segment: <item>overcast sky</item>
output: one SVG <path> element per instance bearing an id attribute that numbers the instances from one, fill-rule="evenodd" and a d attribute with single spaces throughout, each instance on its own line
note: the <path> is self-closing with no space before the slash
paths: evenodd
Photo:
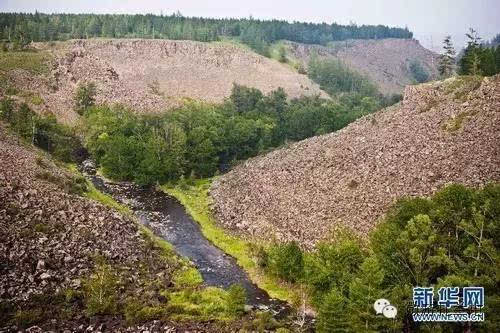
<path id="1" fill-rule="evenodd" d="M 58 0 L 0 0 L 0 11 L 31 12 L 37 11 L 47 13 L 143 13 L 168 14 L 179 11 L 186 16 L 221 17 L 250 17 L 268 19 L 274 18 L 300 21 L 348 24 L 352 22 L 359 24 L 382 24 L 392 26 L 408 27 L 425 47 L 439 51 L 443 37 L 447 34 L 451 34 L 458 49 L 466 42 L 464 34 L 470 26 L 475 28 L 485 40 L 489 40 L 500 32 L 500 0 L 334 0 L 248 0 L 244 1 L 230 0 L 197 0 L 152 0 L 130 1 L 94 0 L 80 1 Z"/>

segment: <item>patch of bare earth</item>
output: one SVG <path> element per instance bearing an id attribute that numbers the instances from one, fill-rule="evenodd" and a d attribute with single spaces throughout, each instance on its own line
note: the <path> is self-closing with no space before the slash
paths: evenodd
<path id="1" fill-rule="evenodd" d="M 233 83 L 254 87 L 267 93 L 282 86 L 291 98 L 306 95 L 327 95 L 305 75 L 300 75 L 285 65 L 259 55 L 245 48 L 227 43 L 206 43 L 191 41 L 186 41 L 135 39 L 93 39 L 89 40 L 73 40 L 66 42 L 59 42 L 51 46 L 46 43 L 34 43 L 34 47 L 51 52 L 54 56 L 51 73 L 46 77 L 37 77 L 18 71 L 12 77 L 18 87 L 38 92 L 44 100 L 44 105 L 34 108 L 40 111 L 45 110 L 55 113 L 59 119 L 67 123 L 74 123 L 79 116 L 73 111 L 73 98 L 78 82 L 93 81 L 97 84 L 97 103 L 122 104 L 140 112 L 164 111 L 168 108 L 180 105 L 185 98 L 195 99 L 210 102 L 221 102 L 224 98 L 229 96 Z"/>
<path id="2" fill-rule="evenodd" d="M 215 181 L 210 192 L 214 200 L 214 213 L 221 224 L 242 234 L 251 234 L 267 239 L 296 240 L 306 247 L 312 247 L 316 242 L 329 236 L 336 225 L 348 226 L 363 235 L 369 232 L 395 200 L 404 196 L 428 196 L 452 181 L 474 186 L 500 180 L 500 76 L 488 78 L 455 78 L 440 82 L 406 87 L 404 99 L 401 103 L 361 119 L 338 132 L 305 140 L 262 156 L 249 160 Z"/>
<path id="3" fill-rule="evenodd" d="M 378 40 L 349 40 L 336 42 L 327 47 L 318 45 L 310 45 L 291 42 L 287 42 L 291 51 L 292 56 L 302 61 L 306 64 L 313 53 L 315 53 L 321 58 L 331 58 L 340 59 L 353 69 L 365 75 L 372 80 L 383 94 L 389 94 L 402 93 L 405 86 L 414 82 L 410 69 L 410 65 L 413 61 L 417 61 L 427 72 L 432 79 L 438 77 L 438 72 L 437 67 L 439 59 L 437 54 L 421 46 L 417 40 L 411 39 L 380 39 Z"/>

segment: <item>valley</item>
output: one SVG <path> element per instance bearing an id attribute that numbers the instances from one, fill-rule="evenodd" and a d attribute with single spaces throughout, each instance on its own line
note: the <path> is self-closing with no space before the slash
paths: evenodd
<path id="1" fill-rule="evenodd" d="M 450 39 L 444 41 L 443 55 L 424 48 L 407 27 L 232 18 L 185 17 L 180 14 L 48 14 L 0 12 L 0 294 L 0 332 L 320 332 L 494 332 L 500 327 L 498 268 L 500 264 L 500 60 L 499 36 L 484 43 L 474 29 L 467 31 L 468 45 L 457 55 Z M 421 321 L 414 315 L 425 308 L 415 296 L 416 290 L 433 290 L 438 305 L 444 305 L 444 288 L 463 291 L 480 286 L 483 297 L 458 299 L 453 311 L 480 312 L 486 320 L 438 323 Z"/>

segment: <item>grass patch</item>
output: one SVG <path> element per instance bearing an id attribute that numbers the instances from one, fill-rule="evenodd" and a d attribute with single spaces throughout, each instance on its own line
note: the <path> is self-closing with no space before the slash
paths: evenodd
<path id="1" fill-rule="evenodd" d="M 193 290 L 189 289 L 169 294 L 169 303 L 167 307 L 167 310 L 171 319 L 176 320 L 190 320 L 194 319 L 199 320 L 210 320 L 229 321 L 235 318 L 228 312 L 227 305 L 228 293 L 222 289 L 214 287 L 208 287 L 201 290 Z"/>
<path id="2" fill-rule="evenodd" d="M 446 84 L 445 88 L 445 93 L 449 95 L 449 94 L 453 94 L 455 99 L 462 100 L 460 101 L 465 101 L 469 93 L 473 92 L 479 88 L 483 80 L 483 76 L 474 76 L 470 75 L 468 76 L 460 76 L 455 78 Z"/>
<path id="3" fill-rule="evenodd" d="M 12 51 L 0 53 L 0 71 L 9 71 L 15 69 L 21 69 L 26 70 L 33 74 L 43 74 L 48 73 L 49 69 L 48 62 L 51 58 L 50 54 L 45 51 L 25 50 L 27 51 Z"/>
<path id="4" fill-rule="evenodd" d="M 176 287 L 181 289 L 186 288 L 198 287 L 203 283 L 203 279 L 201 275 L 198 270 L 192 267 L 186 269 L 178 270 L 175 274 L 173 280 Z"/>
<path id="5" fill-rule="evenodd" d="M 443 129 L 449 132 L 455 132 L 462 128 L 465 119 L 469 114 L 470 113 L 465 111 L 460 113 L 455 117 L 450 118 L 443 126 Z"/>
<path id="6" fill-rule="evenodd" d="M 211 179 L 202 179 L 195 181 L 193 186 L 185 186 L 181 187 L 168 184 L 161 186 L 164 191 L 178 199 L 183 205 L 195 221 L 199 223 L 202 232 L 205 237 L 222 250 L 235 258 L 240 266 L 248 272 L 251 279 L 261 288 L 267 291 L 271 297 L 285 300 L 291 302 L 296 297 L 295 293 L 289 286 L 283 284 L 276 278 L 259 270 L 253 258 L 252 251 L 252 244 L 235 236 L 229 235 L 221 228 L 217 226 L 215 220 L 210 211 L 211 200 L 207 193 L 211 183 Z"/>

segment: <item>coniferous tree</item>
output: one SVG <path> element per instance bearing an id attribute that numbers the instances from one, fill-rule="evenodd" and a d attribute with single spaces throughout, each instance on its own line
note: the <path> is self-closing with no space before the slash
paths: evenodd
<path id="1" fill-rule="evenodd" d="M 445 78 L 451 76 L 454 70 L 455 62 L 455 56 L 456 54 L 455 49 L 452 43 L 451 36 L 449 35 L 444 38 L 443 45 L 444 53 L 440 56 L 439 71 L 440 75 Z"/>
<path id="2" fill-rule="evenodd" d="M 472 28 L 470 28 L 468 33 L 466 33 L 466 37 L 469 39 L 468 44 L 463 56 L 460 61 L 460 74 L 465 75 L 481 75 L 480 62 L 481 44 L 480 46 L 481 39 L 478 34 L 477 31 Z"/>
<path id="3" fill-rule="evenodd" d="M 350 332 L 349 323 L 349 315 L 347 311 L 347 300 L 343 294 L 336 289 L 332 289 L 324 298 L 319 310 L 317 326 L 317 333 Z"/>

